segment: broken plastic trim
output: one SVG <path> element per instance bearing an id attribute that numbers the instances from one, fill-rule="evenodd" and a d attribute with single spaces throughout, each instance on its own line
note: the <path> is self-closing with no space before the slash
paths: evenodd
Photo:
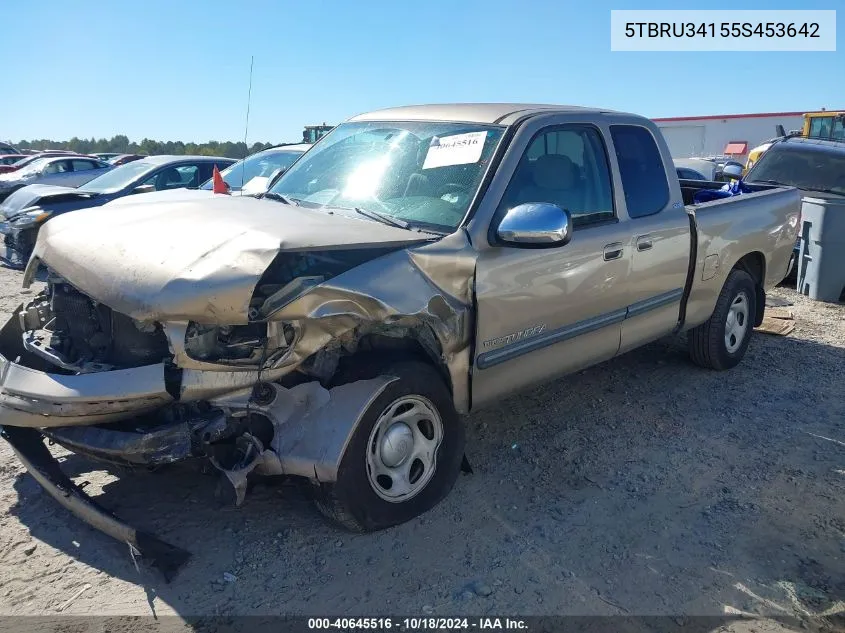
<path id="1" fill-rule="evenodd" d="M 138 530 L 126 524 L 98 504 L 86 494 L 64 474 L 44 443 L 41 433 L 33 429 L 14 427 L 0 427 L 0 434 L 12 447 L 15 453 L 27 470 L 46 491 L 63 506 L 86 523 L 117 540 L 127 544 L 153 567 L 159 570 L 168 583 L 191 558 L 190 552 L 169 544 L 149 533 Z"/>
<path id="2" fill-rule="evenodd" d="M 57 427 L 42 430 L 42 435 L 73 452 L 100 461 L 127 466 L 156 466 L 177 462 L 194 456 L 191 430 L 186 422 L 177 422 L 158 424 L 156 427 L 140 429 L 114 425 L 104 428 L 98 425 Z"/>

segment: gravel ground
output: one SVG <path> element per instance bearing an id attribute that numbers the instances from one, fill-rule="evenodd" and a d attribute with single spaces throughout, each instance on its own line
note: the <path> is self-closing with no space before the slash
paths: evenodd
<path id="1" fill-rule="evenodd" d="M 69 454 L 64 469 L 91 483 L 86 490 L 129 522 L 194 552 L 192 562 L 168 585 L 147 568 L 136 569 L 125 547 L 78 521 L 51 499 L 20 466 L 5 443 L 0 443 L 0 614 L 177 614 L 181 616 L 256 614 L 377 614 L 672 615 L 680 626 L 688 616 L 743 613 L 808 617 L 811 628 L 841 619 L 845 608 L 845 306 L 816 303 L 782 287 L 773 293 L 794 302 L 797 327 L 787 338 L 757 334 L 742 365 L 726 374 L 702 370 L 689 364 L 682 341 L 666 340 L 476 413 L 467 419 L 470 460 L 475 473 L 463 476 L 448 499 L 419 520 L 373 535 L 352 535 L 325 524 L 296 485 L 260 485 L 240 509 L 219 509 L 213 501 L 214 479 L 185 466 L 152 473 L 108 471 Z M 0 268 L 0 319 L 28 296 L 20 291 L 20 273 Z"/>

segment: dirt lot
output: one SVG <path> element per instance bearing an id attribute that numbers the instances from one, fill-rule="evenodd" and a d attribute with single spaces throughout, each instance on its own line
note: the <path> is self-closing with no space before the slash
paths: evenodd
<path id="1" fill-rule="evenodd" d="M 473 415 L 468 419 L 469 455 L 475 474 L 463 476 L 448 500 L 417 521 L 374 535 L 351 535 L 324 523 L 298 486 L 259 486 L 241 509 L 218 510 L 213 499 L 214 479 L 186 466 L 149 473 L 109 471 L 70 455 L 64 469 L 91 483 L 87 490 L 125 519 L 195 553 L 193 560 L 170 585 L 152 571 L 134 566 L 126 547 L 91 529 L 60 507 L 26 474 L 4 442 L 0 442 L 0 614 L 247 614 L 616 614 L 718 615 L 733 610 L 767 615 L 834 616 L 845 611 L 845 307 L 811 302 L 785 288 L 775 294 L 793 301 L 798 327 L 787 337 L 756 335 L 743 365 L 727 374 L 701 370 L 689 364 L 682 341 L 666 340 Z M 20 274 L 0 268 L 0 319 L 21 301 Z"/>

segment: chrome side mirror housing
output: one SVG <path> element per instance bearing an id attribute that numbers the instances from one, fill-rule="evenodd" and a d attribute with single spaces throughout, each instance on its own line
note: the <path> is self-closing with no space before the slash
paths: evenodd
<path id="1" fill-rule="evenodd" d="M 497 227 L 496 236 L 503 243 L 511 245 L 527 247 L 542 247 L 563 246 L 571 240 L 572 225 L 571 216 L 569 212 L 556 205 L 548 203 L 523 203 L 508 210 Z"/>

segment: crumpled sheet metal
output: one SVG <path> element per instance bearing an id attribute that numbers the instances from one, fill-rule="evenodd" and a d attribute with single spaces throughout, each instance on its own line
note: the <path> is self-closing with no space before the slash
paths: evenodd
<path id="1" fill-rule="evenodd" d="M 191 457 L 193 453 L 191 433 L 186 423 L 180 424 L 166 424 L 140 432 L 117 427 L 104 429 L 98 426 L 71 426 L 41 429 L 42 433 L 68 450 L 97 459 L 124 465 L 126 464 L 152 466 L 174 463 Z"/>
<path id="2" fill-rule="evenodd" d="M 192 320 L 207 324 L 234 325 L 248 323 L 248 305 L 257 282 L 279 252 L 331 248 L 406 245 L 432 238 L 429 234 L 416 233 L 339 213 L 334 214 L 243 196 L 217 196 L 210 199 L 176 201 L 87 209 L 55 217 L 42 227 L 24 278 L 25 287 L 33 280 L 39 260 L 66 279 L 73 287 L 123 314 L 140 321 Z"/>
<path id="3" fill-rule="evenodd" d="M 264 475 L 296 475 L 323 482 L 336 482 L 339 466 L 349 442 L 362 417 L 372 403 L 396 377 L 380 376 L 373 379 L 358 381 L 326 389 L 316 381 L 299 384 L 289 389 L 273 384 L 275 395 L 270 404 L 262 405 L 250 401 L 251 390 L 245 390 L 211 401 L 211 405 L 219 407 L 230 414 L 247 411 L 264 415 L 273 423 L 275 431 L 269 450 L 263 451 L 255 461 L 237 470 L 225 472 L 238 496 L 238 501 L 242 501 L 248 474 L 254 470 Z"/>
<path id="4" fill-rule="evenodd" d="M 321 350 L 353 346 L 362 335 L 370 333 L 391 334 L 406 328 L 417 333 L 431 353 L 438 355 L 450 374 L 456 408 L 463 413 L 469 410 L 471 349 L 474 327 L 471 296 L 476 257 L 464 232 L 459 231 L 438 242 L 395 252 L 359 266 L 319 285 L 272 315 L 271 320 L 299 321 L 302 331 L 292 353 L 283 363 L 287 366 L 296 365 Z"/>
<path id="5" fill-rule="evenodd" d="M 131 527 L 103 508 L 62 472 L 57 460 L 51 454 L 38 430 L 0 426 L 0 434 L 11 446 L 20 461 L 32 477 L 61 505 L 90 525 L 124 544 L 129 544 L 132 554 L 139 553 L 162 572 L 168 583 L 176 573 L 190 558 L 190 553 L 163 541 L 151 534 Z"/>
<path id="6" fill-rule="evenodd" d="M 234 325 L 246 323 L 251 292 L 261 275 L 278 253 L 280 245 L 278 240 L 257 231 L 228 236 L 194 262 L 187 263 L 184 269 L 176 273 L 153 274 L 148 266 L 139 265 L 136 259 L 130 258 L 73 254 L 71 247 L 60 251 L 53 246 L 66 246 L 60 240 L 65 234 L 61 233 L 46 246 L 36 249 L 35 256 L 79 290 L 117 311 L 140 321 L 154 321 L 199 318 L 204 322 Z M 91 274 L 94 268 L 103 271 L 96 275 Z"/>

